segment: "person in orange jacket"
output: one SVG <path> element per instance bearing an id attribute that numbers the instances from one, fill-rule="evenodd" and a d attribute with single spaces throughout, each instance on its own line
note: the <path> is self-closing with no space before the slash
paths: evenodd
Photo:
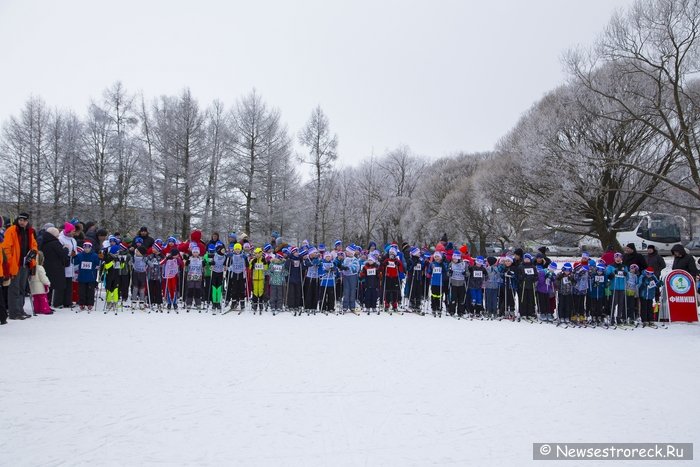
<path id="1" fill-rule="evenodd" d="M 4 227 L 2 224 L 2 217 L 0 217 L 0 325 L 4 325 L 7 324 L 7 309 L 5 303 L 5 288 L 4 284 L 7 280 L 9 283 L 9 277 L 6 278 L 5 270 L 7 270 L 6 258 L 4 254 L 4 250 L 1 247 L 4 241 Z"/>
<path id="2" fill-rule="evenodd" d="M 32 316 L 24 312 L 25 291 L 30 271 L 34 266 L 34 259 L 38 250 L 35 231 L 29 222 L 29 216 L 26 212 L 22 212 L 16 218 L 14 224 L 6 230 L 2 247 L 3 252 L 7 260 L 8 271 L 4 271 L 4 276 L 10 276 L 10 285 L 8 289 L 8 309 L 9 319 L 22 320 Z"/>

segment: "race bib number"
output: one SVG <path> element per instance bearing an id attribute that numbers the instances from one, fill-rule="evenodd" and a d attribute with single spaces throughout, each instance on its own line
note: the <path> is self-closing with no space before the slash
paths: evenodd
<path id="1" fill-rule="evenodd" d="M 282 265 L 273 265 L 272 268 L 274 272 L 281 272 L 282 270 Z"/>
<path id="2" fill-rule="evenodd" d="M 605 281 L 605 277 L 603 276 L 595 276 L 595 282 L 599 283 L 603 283 Z"/>
<path id="3" fill-rule="evenodd" d="M 115 269 L 121 269 L 121 263 L 119 261 L 115 261 L 114 266 Z"/>
<path id="4" fill-rule="evenodd" d="M 300 261 L 298 260 L 294 260 L 293 263 L 293 267 L 298 268 L 300 265 Z"/>
<path id="5" fill-rule="evenodd" d="M 656 282 L 652 280 L 652 281 L 649 282 L 648 288 L 655 288 L 656 284 Z"/>
<path id="6" fill-rule="evenodd" d="M 372 268 L 374 269 L 369 269 L 365 272 L 367 272 L 367 276 L 376 276 L 376 269 Z"/>
<path id="7" fill-rule="evenodd" d="M 483 276 L 483 271 L 473 271 L 473 277 L 476 278 L 482 278 Z"/>
<path id="8" fill-rule="evenodd" d="M 433 273 L 436 274 L 441 274 L 441 272 L 442 268 L 440 267 L 433 267 Z"/>
<path id="9" fill-rule="evenodd" d="M 255 270 L 263 270 L 264 268 L 264 264 L 262 263 L 256 263 L 254 267 Z"/>
<path id="10" fill-rule="evenodd" d="M 197 281 L 201 280 L 202 277 L 201 274 L 195 273 L 189 275 L 189 280 L 192 281 Z"/>
<path id="11" fill-rule="evenodd" d="M 421 264 L 416 264 L 414 267 L 414 271 L 421 271 L 422 267 Z"/>
<path id="12" fill-rule="evenodd" d="M 617 271 L 616 276 L 622 278 L 620 277 L 624 277 L 624 271 Z"/>
<path id="13" fill-rule="evenodd" d="M 395 262 L 391 261 L 390 260 L 387 264 L 387 267 L 390 268 L 395 268 L 396 266 Z"/>
<path id="14" fill-rule="evenodd" d="M 526 275 L 534 275 L 534 269 L 532 268 L 525 268 L 524 271 Z"/>
<path id="15" fill-rule="evenodd" d="M 91 262 L 82 261 L 80 265 L 80 269 L 85 270 L 91 270 L 93 266 L 93 263 Z"/>

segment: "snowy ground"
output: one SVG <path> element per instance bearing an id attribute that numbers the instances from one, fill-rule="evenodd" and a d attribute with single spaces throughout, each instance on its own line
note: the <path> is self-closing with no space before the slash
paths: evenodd
<path id="1" fill-rule="evenodd" d="M 670 330 L 563 329 L 544 324 L 470 321 L 416 316 L 293 316 L 125 314 L 121 316 L 62 312 L 0 327 L 0 466 L 192 465 L 291 466 L 555 465 L 559 462 L 532 462 L 532 442 L 697 442 L 700 413 L 696 400 L 700 384 L 697 360 L 700 350 L 700 325 L 674 324 Z M 618 464 L 585 462 L 585 466 Z"/>

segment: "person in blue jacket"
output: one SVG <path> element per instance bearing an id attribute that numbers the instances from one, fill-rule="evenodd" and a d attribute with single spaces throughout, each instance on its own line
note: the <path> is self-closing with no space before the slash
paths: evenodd
<path id="1" fill-rule="evenodd" d="M 623 255 L 618 252 L 614 254 L 614 263 L 608 266 L 606 270 L 606 275 L 608 279 L 611 293 L 609 312 L 610 322 L 613 323 L 621 324 L 625 315 L 626 299 L 626 283 L 629 272 L 627 267 L 623 262 Z"/>
<path id="2" fill-rule="evenodd" d="M 81 312 L 87 307 L 88 312 L 93 309 L 95 300 L 95 289 L 97 282 L 97 273 L 99 268 L 100 262 L 98 255 L 93 250 L 93 246 L 91 242 L 87 240 L 83 244 L 83 251 L 79 253 L 73 258 L 73 263 L 78 267 L 78 278 L 79 298 L 78 302 Z"/>

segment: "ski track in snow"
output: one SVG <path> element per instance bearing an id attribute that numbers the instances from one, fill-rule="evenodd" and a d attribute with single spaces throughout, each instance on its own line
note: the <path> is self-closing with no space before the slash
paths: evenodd
<path id="1" fill-rule="evenodd" d="M 90 314 L 59 311 L 54 315 L 38 317 L 0 327 L 0 466 L 191 465 L 290 466 L 559 465 L 559 462 L 532 463 L 532 442 L 697 442 L 698 405 L 694 400 L 700 381 L 696 360 L 700 350 L 700 325 L 675 324 L 668 330 L 563 329 L 544 324 L 475 321 L 405 315 L 275 316 L 182 314 Z M 586 466 L 618 464 L 587 461 Z"/>

